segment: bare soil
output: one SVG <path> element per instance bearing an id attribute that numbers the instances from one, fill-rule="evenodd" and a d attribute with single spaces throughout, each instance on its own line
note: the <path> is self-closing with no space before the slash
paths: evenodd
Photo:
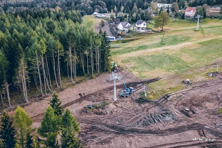
<path id="1" fill-rule="evenodd" d="M 69 108 L 73 114 L 81 124 L 81 130 L 79 137 L 85 147 L 109 148 L 112 147 L 118 148 L 129 147 L 148 147 L 152 148 L 185 147 L 193 148 L 212 147 L 218 148 L 222 147 L 222 114 L 218 114 L 218 108 L 222 107 L 222 103 L 221 99 L 222 95 L 222 74 L 217 75 L 215 79 L 190 86 L 188 89 L 176 93 L 168 94 L 155 101 L 145 100 L 140 97 L 140 93 L 144 90 L 144 84 L 152 83 L 159 80 L 159 78 L 148 80 L 141 80 L 130 73 L 126 71 L 121 71 L 123 77 L 128 87 L 132 86 L 136 89 L 135 93 L 128 98 L 122 98 L 118 97 L 118 101 L 113 102 L 113 82 L 109 81 L 109 74 L 104 74 L 96 78 L 76 85 L 63 91 L 58 94 L 62 102 L 62 106 L 65 108 Z M 48 97 L 38 102 L 34 102 L 24 107 L 27 112 L 32 118 L 34 122 L 33 127 L 39 127 L 43 116 L 48 106 L 49 101 L 52 97 Z M 110 102 L 105 107 L 87 112 L 82 113 L 87 105 L 94 105 L 102 101 Z M 117 81 L 117 90 L 119 94 L 124 87 L 121 81 Z M 86 94 L 80 98 L 79 93 Z M 96 103 L 92 97 L 92 96 L 96 99 Z"/>

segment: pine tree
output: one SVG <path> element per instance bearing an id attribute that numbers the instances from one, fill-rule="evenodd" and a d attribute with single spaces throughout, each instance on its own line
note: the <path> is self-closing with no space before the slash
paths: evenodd
<path id="1" fill-rule="evenodd" d="M 11 119 L 10 118 L 9 114 L 5 111 L 4 110 L 3 115 L 1 118 L 1 129 L 0 133 L 3 144 L 4 142 L 4 147 L 7 148 L 11 148 L 15 147 L 16 142 L 15 135 L 16 132 L 14 127 L 12 125 L 13 123 Z"/>
<path id="2" fill-rule="evenodd" d="M 4 148 L 4 144 L 2 140 L 0 138 L 0 148 Z"/>
<path id="3" fill-rule="evenodd" d="M 80 130 L 80 125 L 78 121 L 76 119 L 71 113 L 69 109 L 66 109 L 66 110 L 62 118 L 62 129 L 67 129 L 68 131 L 72 131 L 74 130 L 77 134 Z"/>
<path id="4" fill-rule="evenodd" d="M 59 99 L 57 94 L 56 91 L 54 91 L 52 96 L 52 100 L 50 102 L 51 107 L 55 110 L 54 111 L 55 115 L 60 116 L 62 115 L 63 111 L 62 106 L 61 108 L 61 103 L 60 99 Z"/>
<path id="5" fill-rule="evenodd" d="M 56 140 L 57 134 L 52 132 L 47 136 L 47 139 L 45 143 L 46 147 L 49 148 L 55 148 L 57 144 Z"/>
<path id="6" fill-rule="evenodd" d="M 49 134 L 53 133 L 57 133 L 59 129 L 59 121 L 58 116 L 56 116 L 52 107 L 50 106 L 49 106 L 44 116 L 42 121 L 41 126 L 38 130 L 38 133 L 43 137 L 47 138 Z"/>
<path id="7" fill-rule="evenodd" d="M 80 142 L 75 136 L 75 132 L 71 131 L 72 132 L 68 131 L 67 132 L 63 132 L 62 141 L 62 148 L 81 148 L 83 147 Z"/>
<path id="8" fill-rule="evenodd" d="M 15 111 L 14 122 L 14 124 L 17 130 L 17 133 L 18 139 L 20 143 L 19 143 L 22 147 L 23 148 L 25 147 L 25 145 L 27 133 L 31 131 L 32 121 L 32 120 L 25 111 L 26 110 L 22 109 L 19 105 Z"/>
<path id="9" fill-rule="evenodd" d="M 30 133 L 30 132 L 27 133 L 27 137 L 26 142 L 27 140 L 26 144 L 26 148 L 33 148 L 33 139 L 31 138 L 33 138 L 31 134 Z"/>
<path id="10" fill-rule="evenodd" d="M 16 142 L 15 148 L 21 148 L 21 146 L 17 143 Z"/>
<path id="11" fill-rule="evenodd" d="M 80 125 L 77 120 L 76 120 L 74 116 L 73 117 L 69 109 L 66 109 L 66 110 L 62 118 L 62 148 L 77 148 L 82 147 L 79 141 L 76 137 L 75 135 L 80 131 Z"/>
<path id="12" fill-rule="evenodd" d="M 34 138 L 33 141 L 33 148 L 40 148 L 39 142 L 38 139 Z"/>

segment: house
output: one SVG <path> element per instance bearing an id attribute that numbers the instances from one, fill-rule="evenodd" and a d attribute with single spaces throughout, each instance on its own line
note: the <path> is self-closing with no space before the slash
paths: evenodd
<path id="1" fill-rule="evenodd" d="M 120 22 L 118 26 L 117 25 L 118 30 L 128 32 L 130 25 L 131 27 L 130 23 L 126 22 Z"/>
<path id="2" fill-rule="evenodd" d="M 128 30 L 132 31 L 137 29 L 137 27 L 132 25 L 131 25 L 127 27 L 128 29 Z"/>
<path id="3" fill-rule="evenodd" d="M 167 11 L 167 9 L 171 10 L 172 4 L 167 4 L 157 3 L 157 7 L 159 11 L 162 7 L 162 9 L 163 11 Z M 155 11 L 154 9 L 153 11 Z"/>
<path id="4" fill-rule="evenodd" d="M 136 23 L 136 27 L 139 29 L 145 29 L 147 25 L 145 21 L 141 20 L 138 20 Z"/>
<path id="5" fill-rule="evenodd" d="M 190 19 L 194 18 L 194 17 L 196 13 L 196 7 L 187 7 L 185 11 L 185 18 L 190 18 Z"/>

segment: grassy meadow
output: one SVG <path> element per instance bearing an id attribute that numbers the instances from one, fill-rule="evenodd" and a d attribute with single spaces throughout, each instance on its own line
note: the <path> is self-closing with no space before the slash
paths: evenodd
<path id="1" fill-rule="evenodd" d="M 183 79 L 190 79 L 193 83 L 210 79 L 206 73 L 216 71 L 216 63 L 220 65 L 222 62 L 222 20 L 216 19 L 205 19 L 200 24 L 203 31 L 195 31 L 196 25 L 196 21 L 182 20 L 172 20 L 165 28 L 164 33 L 140 34 L 135 34 L 135 41 L 131 35 L 131 41 L 123 42 L 119 44 L 120 48 L 113 48 L 111 53 L 114 61 L 124 68 L 127 69 L 140 78 L 145 79 L 157 77 L 163 78 L 159 81 L 149 85 L 149 86 L 155 93 L 152 92 L 154 99 L 159 97 L 165 93 L 172 92 L 186 88 L 187 86 L 181 83 Z M 222 67 L 218 68 L 221 72 Z M 114 43 L 112 44 L 116 45 L 119 43 Z M 159 30 L 156 27 L 155 30 Z"/>

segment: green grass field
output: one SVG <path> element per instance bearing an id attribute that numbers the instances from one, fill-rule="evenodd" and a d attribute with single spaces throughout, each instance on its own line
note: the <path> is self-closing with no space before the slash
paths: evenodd
<path id="1" fill-rule="evenodd" d="M 158 77 L 163 78 L 159 81 L 149 85 L 155 93 L 153 93 L 154 99 L 157 98 L 166 93 L 176 91 L 187 87 L 189 87 L 181 83 L 182 80 L 189 79 L 193 82 L 197 82 L 210 79 L 207 74 L 209 72 L 216 71 L 216 66 L 211 64 L 217 62 L 222 63 L 222 20 L 216 19 L 205 19 L 200 24 L 203 29 L 202 31 L 194 31 L 196 27 L 196 22 L 187 20 L 172 20 L 165 28 L 165 33 L 143 34 L 140 39 L 138 34 L 134 41 L 131 35 L 131 41 L 119 44 L 120 48 L 112 49 L 112 58 L 121 66 L 127 69 L 140 78 L 144 79 Z"/>
<path id="2" fill-rule="evenodd" d="M 187 36 L 180 36 L 176 35 L 172 36 L 168 36 L 162 35 L 162 37 L 160 38 L 158 43 L 146 44 L 144 46 L 142 41 L 141 44 L 141 45 L 134 47 L 128 47 L 116 50 L 112 52 L 112 55 L 120 55 L 126 53 L 128 53 L 141 50 L 146 50 L 154 48 L 162 47 L 166 46 L 179 44 L 183 42 L 185 42 L 189 40 L 189 37 Z"/>

